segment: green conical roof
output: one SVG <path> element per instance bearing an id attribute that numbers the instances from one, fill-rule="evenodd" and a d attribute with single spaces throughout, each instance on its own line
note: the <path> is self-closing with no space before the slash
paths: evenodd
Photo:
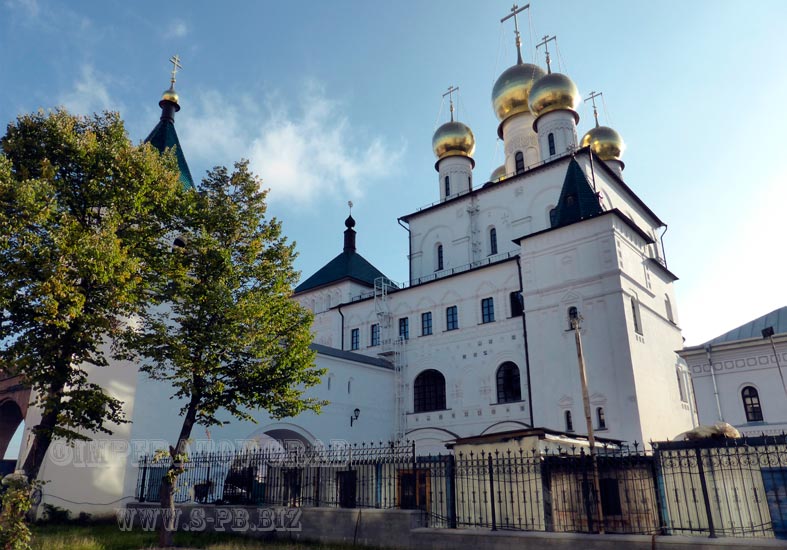
<path id="1" fill-rule="evenodd" d="M 162 153 L 168 149 L 174 147 L 180 174 L 180 178 L 185 188 L 188 189 L 194 187 L 194 183 L 174 126 L 174 121 L 167 117 L 163 116 L 159 122 L 144 141 L 150 144 Z"/>
<path id="2" fill-rule="evenodd" d="M 552 221 L 552 228 L 560 227 L 599 215 L 603 212 L 597 194 L 591 187 L 583 171 L 575 159 L 571 160 L 564 181 L 559 200 Z"/>

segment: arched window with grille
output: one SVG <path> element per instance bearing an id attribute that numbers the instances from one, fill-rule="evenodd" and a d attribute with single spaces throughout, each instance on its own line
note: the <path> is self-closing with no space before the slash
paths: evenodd
<path id="1" fill-rule="evenodd" d="M 430 369 L 422 372 L 416 377 L 413 385 L 414 391 L 414 413 L 442 410 L 446 409 L 446 386 L 444 377 L 438 370 Z"/>
<path id="2" fill-rule="evenodd" d="M 444 269 L 443 244 L 438 244 L 436 252 L 436 272 Z"/>
<path id="3" fill-rule="evenodd" d="M 497 403 L 503 403 L 521 401 L 521 393 L 520 372 L 518 366 L 512 362 L 505 362 L 498 368 L 496 377 L 497 383 Z"/>
<path id="4" fill-rule="evenodd" d="M 489 231 L 489 245 L 490 255 L 494 255 L 498 253 L 498 249 L 497 238 L 496 228 L 492 227 Z"/>
<path id="5" fill-rule="evenodd" d="M 630 302 L 633 324 L 635 332 L 640 335 L 643 335 L 642 323 L 641 321 L 640 310 L 638 302 L 635 297 L 630 297 Z"/>
<path id="6" fill-rule="evenodd" d="M 763 417 L 761 405 L 759 397 L 758 390 L 752 386 L 745 386 L 741 392 L 743 405 L 747 422 L 756 422 L 763 421 Z"/>
<path id="7" fill-rule="evenodd" d="M 444 185 L 445 195 L 447 198 L 450 194 L 450 181 L 449 176 L 445 176 L 444 181 Z"/>
<path id="8" fill-rule="evenodd" d="M 597 429 L 602 430 L 606 430 L 606 424 L 605 413 L 603 407 L 597 407 L 596 411 L 597 419 Z"/>
<path id="9" fill-rule="evenodd" d="M 565 426 L 566 432 L 572 432 L 574 431 L 571 411 L 567 410 L 564 412 Z"/>
<path id="10" fill-rule="evenodd" d="M 515 155 L 515 172 L 518 174 L 524 172 L 525 166 L 524 160 L 524 156 L 522 152 L 518 151 Z"/>
<path id="11" fill-rule="evenodd" d="M 556 151 L 555 138 L 553 133 L 549 133 L 548 135 L 548 139 L 549 155 L 553 157 L 556 153 Z"/>

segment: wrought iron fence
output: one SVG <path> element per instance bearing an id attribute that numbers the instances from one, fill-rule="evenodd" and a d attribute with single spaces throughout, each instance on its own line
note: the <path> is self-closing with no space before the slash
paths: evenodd
<path id="1" fill-rule="evenodd" d="M 787 537 L 787 439 L 784 435 L 734 440 L 652 443 L 653 451 L 602 446 L 594 460 L 584 449 L 538 443 L 529 448 L 513 446 L 488 450 L 459 450 L 441 455 L 417 456 L 414 443 L 394 443 L 285 451 L 260 450 L 237 453 L 198 454 L 191 456 L 176 484 L 176 502 L 362 508 L 422 509 L 432 527 L 569 532 L 596 532 L 642 534 L 687 534 L 704 536 Z M 140 464 L 136 495 L 139 501 L 158 501 L 162 478 L 171 463 L 142 458 Z"/>

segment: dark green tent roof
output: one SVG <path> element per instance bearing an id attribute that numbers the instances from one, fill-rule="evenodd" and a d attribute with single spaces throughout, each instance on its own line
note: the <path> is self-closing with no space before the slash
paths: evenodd
<path id="1" fill-rule="evenodd" d="M 327 264 L 295 288 L 294 292 L 299 293 L 346 279 L 350 279 L 373 288 L 376 277 L 387 277 L 359 254 L 353 250 L 345 250 L 334 258 Z"/>
<path id="2" fill-rule="evenodd" d="M 175 128 L 174 123 L 170 120 L 163 117 L 145 140 L 162 153 L 167 149 L 175 147 L 175 153 L 180 173 L 180 178 L 183 184 L 186 189 L 193 188 L 194 184 L 188 165 L 183 154 Z"/>
<path id="3" fill-rule="evenodd" d="M 572 159 L 568 167 L 558 203 L 552 221 L 552 228 L 560 227 L 599 215 L 603 212 L 597 195 L 591 187 L 583 171 L 575 159 Z"/>

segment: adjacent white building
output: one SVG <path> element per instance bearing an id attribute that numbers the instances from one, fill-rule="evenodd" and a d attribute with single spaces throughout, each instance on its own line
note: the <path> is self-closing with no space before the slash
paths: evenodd
<path id="1" fill-rule="evenodd" d="M 784 433 L 787 429 L 787 388 L 785 381 L 787 374 L 784 369 L 787 364 L 787 307 L 782 307 L 725 333 L 701 345 L 688 347 L 679 353 L 687 362 L 691 375 L 699 418 L 702 424 L 726 422 L 736 427 L 744 435 L 775 435 Z"/>

